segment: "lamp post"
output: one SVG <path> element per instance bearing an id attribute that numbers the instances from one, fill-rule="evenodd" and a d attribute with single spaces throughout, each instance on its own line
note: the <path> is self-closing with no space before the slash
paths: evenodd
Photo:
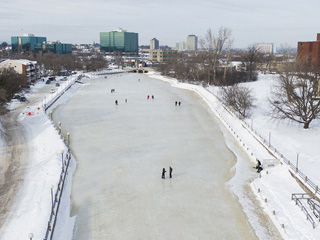
<path id="1" fill-rule="evenodd" d="M 268 145 L 270 148 L 271 136 L 271 132 L 269 132 L 269 136 Z"/>
<path id="2" fill-rule="evenodd" d="M 67 142 L 69 148 L 70 145 L 70 133 L 68 131 L 67 136 Z"/>
<path id="3" fill-rule="evenodd" d="M 296 172 L 298 172 L 298 166 L 299 156 L 299 152 L 297 152 L 296 166 Z"/>
<path id="4" fill-rule="evenodd" d="M 54 206 L 53 193 L 53 185 L 51 185 L 51 196 L 52 204 L 52 208 Z"/>
<path id="5" fill-rule="evenodd" d="M 33 233 L 29 233 L 28 236 L 30 240 L 33 240 L 31 239 L 35 236 L 34 235 Z"/>
<path id="6" fill-rule="evenodd" d="M 62 160 L 61 158 L 62 162 L 62 168 L 63 166 L 63 156 L 64 150 L 61 150 L 61 154 Z"/>

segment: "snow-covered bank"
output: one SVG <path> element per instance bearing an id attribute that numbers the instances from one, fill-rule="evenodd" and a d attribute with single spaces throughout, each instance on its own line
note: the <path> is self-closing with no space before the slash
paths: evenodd
<path id="1" fill-rule="evenodd" d="M 267 169 L 261 173 L 261 177 L 254 180 L 251 185 L 253 190 L 265 211 L 270 217 L 284 239 L 320 239 L 320 231 L 317 227 L 313 229 L 312 225 L 307 221 L 305 216 L 290 198 L 293 193 L 302 193 L 304 191 L 290 174 L 288 165 L 282 164 L 273 168 Z M 275 159 L 275 156 L 262 145 L 246 125 L 231 113 L 224 108 L 216 97 L 210 92 L 202 87 L 196 85 L 181 83 L 174 79 L 168 78 L 155 74 L 149 74 L 153 77 L 171 83 L 172 86 L 192 90 L 198 93 L 205 100 L 221 122 L 225 129 L 236 139 L 238 143 L 244 150 L 254 166 L 257 158 L 262 160 Z M 295 144 L 300 146 L 300 151 L 310 149 L 310 144 L 314 147 L 310 154 L 311 156 L 317 151 L 315 145 L 318 140 L 317 135 L 318 129 L 312 134 L 304 139 L 308 139 L 307 143 L 300 145 L 298 138 L 301 131 L 297 129 L 294 132 L 290 131 L 292 124 L 281 130 L 286 133 L 286 141 L 281 142 L 281 138 L 277 139 L 282 146 L 281 152 L 285 154 L 290 153 L 292 157 L 292 149 L 290 143 Z M 256 131 L 269 129 L 266 127 L 268 120 L 267 112 L 262 110 L 266 108 L 268 98 L 262 99 L 264 93 L 270 84 L 269 80 L 262 76 L 261 81 L 257 81 L 257 94 L 261 94 L 259 101 L 260 108 L 256 108 L 256 116 L 259 120 L 254 123 Z M 243 173 L 241 173 L 230 181 L 230 186 L 232 190 L 237 196 L 245 211 L 259 238 L 264 239 L 264 233 L 259 232 L 259 224 L 256 220 L 255 214 L 249 208 L 249 201 L 244 193 L 237 189 L 237 183 Z M 320 163 L 317 163 L 318 168 L 308 172 L 308 176 L 316 180 L 319 175 L 316 173 L 319 168 Z M 236 153 L 238 160 L 236 171 L 241 171 L 241 164 L 246 160 Z M 276 133 L 277 131 L 276 126 L 271 126 Z M 235 150 L 231 143 L 229 146 L 231 150 Z M 249 86 L 255 86 L 252 82 Z M 209 89 L 213 92 L 217 89 Z M 316 165 L 313 160 L 314 166 Z"/>
<path id="2" fill-rule="evenodd" d="M 39 91 L 45 86 L 45 82 L 39 82 L 32 86 L 30 93 L 25 94 L 30 104 L 20 114 L 18 121 L 26 129 L 27 143 L 29 150 L 28 166 L 26 172 L 21 188 L 16 197 L 6 222 L 1 230 L 1 238 L 6 239 L 26 239 L 31 232 L 35 239 L 44 239 L 46 232 L 51 211 L 52 203 L 52 198 L 51 191 L 53 194 L 53 199 L 57 191 L 62 166 L 62 155 L 65 160 L 68 149 L 63 140 L 49 118 L 44 111 L 43 105 L 59 94 L 73 82 L 75 77 L 70 77 L 68 82 L 61 83 L 60 87 L 55 94 L 46 94 L 46 99 L 36 100 Z M 54 239 L 70 239 L 72 235 L 73 225 L 74 219 L 69 217 L 70 209 L 70 200 L 72 176 L 75 169 L 75 161 L 72 157 L 71 160 L 66 180 L 59 210 L 58 219 L 54 234 Z M 7 107 L 14 111 L 22 104 L 17 101 L 14 101 Z M 76 91 L 77 87 L 75 87 L 70 91 L 69 96 Z M 18 168 L 16 171 L 23 170 Z M 54 225 L 52 221 L 51 228 Z"/>

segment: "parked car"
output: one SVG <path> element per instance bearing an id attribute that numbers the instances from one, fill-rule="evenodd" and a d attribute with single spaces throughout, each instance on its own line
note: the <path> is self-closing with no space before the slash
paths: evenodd
<path id="1" fill-rule="evenodd" d="M 26 100 L 26 98 L 24 97 L 20 97 L 19 100 L 21 102 L 25 102 Z"/>
<path id="2" fill-rule="evenodd" d="M 48 80 L 47 79 L 46 84 L 50 84 L 51 82 L 52 81 Z"/>
<path id="3" fill-rule="evenodd" d="M 55 81 L 56 80 L 54 76 L 52 76 L 48 78 L 50 81 Z"/>
<path id="4" fill-rule="evenodd" d="M 58 83 L 57 82 L 55 86 L 57 87 L 60 87 L 60 84 Z"/>
<path id="5" fill-rule="evenodd" d="M 18 100 L 22 97 L 20 95 L 16 94 L 13 96 L 13 99 L 18 99 Z"/>
<path id="6" fill-rule="evenodd" d="M 55 89 L 53 88 L 51 88 L 50 91 L 50 93 L 55 93 Z"/>

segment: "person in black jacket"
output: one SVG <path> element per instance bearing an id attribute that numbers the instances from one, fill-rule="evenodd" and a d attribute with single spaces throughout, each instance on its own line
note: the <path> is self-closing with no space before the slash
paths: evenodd
<path id="1" fill-rule="evenodd" d="M 162 173 L 162 179 L 165 179 L 165 175 L 166 171 L 165 168 L 163 168 Z"/>
<path id="2" fill-rule="evenodd" d="M 169 175 L 171 179 L 172 177 L 172 172 L 173 170 L 171 166 L 169 166 Z"/>

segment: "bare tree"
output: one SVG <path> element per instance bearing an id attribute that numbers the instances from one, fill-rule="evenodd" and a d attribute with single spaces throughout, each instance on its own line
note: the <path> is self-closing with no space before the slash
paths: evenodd
<path id="1" fill-rule="evenodd" d="M 208 71 L 208 84 L 216 84 L 216 78 L 217 70 L 219 66 L 219 61 L 221 60 L 222 52 L 223 49 L 226 42 L 231 36 L 232 32 L 229 28 L 221 27 L 220 28 L 217 35 L 214 35 L 211 29 L 208 29 L 206 34 L 204 38 L 199 41 L 201 48 L 205 50 L 205 59 L 208 66 L 207 65 Z"/>
<path id="2" fill-rule="evenodd" d="M 224 104 L 230 107 L 239 114 L 241 118 L 244 118 L 250 115 L 250 109 L 254 106 L 253 104 L 255 100 L 255 99 L 250 88 L 242 86 L 240 86 L 236 84 L 236 85 L 226 87 L 222 87 L 219 94 Z"/>
<path id="3" fill-rule="evenodd" d="M 249 46 L 246 52 L 244 52 L 241 59 L 243 64 L 245 68 L 247 73 L 247 77 L 246 81 L 254 81 L 257 79 L 257 75 L 256 68 L 257 70 L 257 65 L 260 60 L 261 55 L 258 50 L 256 44 L 254 44 Z"/>
<path id="4" fill-rule="evenodd" d="M 281 120 L 288 119 L 303 124 L 303 128 L 308 129 L 311 122 L 320 116 L 320 99 L 318 89 L 318 84 L 317 75 L 312 67 L 307 63 L 298 62 L 296 63 L 287 63 L 284 71 L 280 74 L 278 82 L 273 88 L 272 96 L 270 102 L 272 109 L 272 117 Z"/>
<path id="5" fill-rule="evenodd" d="M 223 81 L 224 85 L 226 85 L 226 81 L 227 73 L 228 66 L 230 62 L 232 55 L 232 51 L 233 39 L 229 38 L 227 41 L 227 46 L 226 57 L 226 61 L 225 63 L 226 65 L 224 69 Z"/>

